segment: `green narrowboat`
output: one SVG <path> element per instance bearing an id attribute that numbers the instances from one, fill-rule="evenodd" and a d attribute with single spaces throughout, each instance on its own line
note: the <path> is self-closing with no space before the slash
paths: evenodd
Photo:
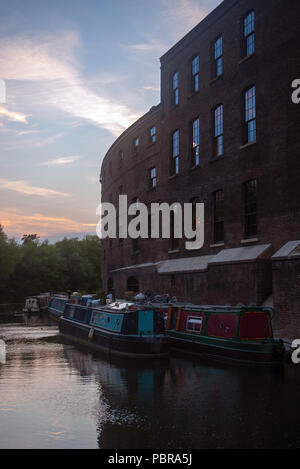
<path id="1" fill-rule="evenodd" d="M 165 322 L 166 332 L 169 338 L 171 349 L 194 354 L 204 354 L 208 356 L 255 363 L 274 363 L 283 361 L 285 349 L 282 341 L 274 339 L 272 327 L 273 309 L 262 307 L 236 307 L 173 305 L 160 309 L 165 311 Z"/>

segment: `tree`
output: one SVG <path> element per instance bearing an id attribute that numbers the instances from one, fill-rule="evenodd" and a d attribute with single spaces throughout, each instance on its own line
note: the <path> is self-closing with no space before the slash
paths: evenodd
<path id="1" fill-rule="evenodd" d="M 2 225 L 0 225 L 0 297 L 7 297 L 7 291 L 8 281 L 11 275 L 15 268 L 19 255 L 19 247 L 15 241 L 16 240 L 8 240 L 7 236 L 4 231 Z"/>
<path id="2" fill-rule="evenodd" d="M 26 296 L 33 295 L 48 291 L 73 291 L 80 290 L 89 293 L 94 293 L 101 290 L 101 240 L 96 236 L 88 236 L 83 239 L 76 238 L 63 240 L 51 245 L 48 241 L 38 242 L 39 237 L 35 235 L 24 235 L 21 244 L 12 239 L 8 239 L 1 226 L 0 231 L 0 302 L 10 301 L 15 302 L 23 302 Z"/>
<path id="3" fill-rule="evenodd" d="M 37 241 L 39 241 L 37 240 L 41 238 L 36 234 L 24 234 L 22 238 L 23 245 L 24 244 L 25 244 L 29 242 L 33 242 Z"/>

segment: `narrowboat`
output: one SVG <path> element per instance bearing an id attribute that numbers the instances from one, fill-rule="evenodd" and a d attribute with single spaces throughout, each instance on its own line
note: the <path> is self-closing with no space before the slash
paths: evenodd
<path id="1" fill-rule="evenodd" d="M 64 309 L 66 304 L 69 300 L 67 296 L 59 295 L 54 295 L 50 300 L 48 307 L 48 310 L 50 318 L 57 322 L 59 322 L 60 317 L 63 315 Z"/>
<path id="2" fill-rule="evenodd" d="M 24 307 L 22 310 L 23 313 L 31 314 L 36 313 L 42 313 L 47 311 L 50 297 L 50 294 L 39 294 L 41 295 L 31 296 L 26 298 Z"/>
<path id="3" fill-rule="evenodd" d="M 270 363 L 281 362 L 284 358 L 285 349 L 282 340 L 274 340 L 272 326 L 273 309 L 264 307 L 234 307 L 173 305 L 157 309 L 165 312 L 165 321 L 166 333 L 169 338 L 171 349 L 194 354 L 204 354 L 208 356 L 255 363 Z"/>
<path id="4" fill-rule="evenodd" d="M 164 321 L 163 314 L 146 305 L 138 305 L 131 303 L 113 303 L 109 305 L 101 307 L 86 306 L 78 304 L 74 304 L 66 302 L 62 316 L 60 317 L 59 324 L 60 333 L 65 337 L 79 343 L 84 344 L 93 349 L 108 351 L 113 354 L 121 356 L 140 358 L 158 358 L 167 356 L 169 352 L 169 342 L 164 332 Z"/>

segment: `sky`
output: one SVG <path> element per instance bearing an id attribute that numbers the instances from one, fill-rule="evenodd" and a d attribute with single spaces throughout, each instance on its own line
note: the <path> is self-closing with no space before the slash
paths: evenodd
<path id="1" fill-rule="evenodd" d="M 138 118 L 160 102 L 160 57 L 219 4 L 220 0 L 0 0 L 0 222 L 9 236 L 19 238 L 24 234 L 35 233 L 44 238 L 69 233 L 93 233 L 99 220 L 96 211 L 101 195 L 99 176 L 101 163 L 107 151 L 117 137 Z"/>

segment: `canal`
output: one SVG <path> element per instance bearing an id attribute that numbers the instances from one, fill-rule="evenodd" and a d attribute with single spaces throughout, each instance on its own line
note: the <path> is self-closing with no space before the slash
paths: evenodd
<path id="1" fill-rule="evenodd" d="M 21 317 L 12 319 L 0 315 L 0 338 L 6 343 L 6 358 L 0 366 L 0 448 L 92 448 L 117 449 L 150 448 L 154 449 L 253 448 L 300 448 L 300 367 L 286 365 L 275 369 L 232 365 L 175 356 L 163 361 L 146 361 L 117 359 L 104 355 L 96 355 L 62 342 L 59 336 L 57 326 L 49 325 L 47 321 L 38 323 L 30 319 L 25 322 Z"/>

